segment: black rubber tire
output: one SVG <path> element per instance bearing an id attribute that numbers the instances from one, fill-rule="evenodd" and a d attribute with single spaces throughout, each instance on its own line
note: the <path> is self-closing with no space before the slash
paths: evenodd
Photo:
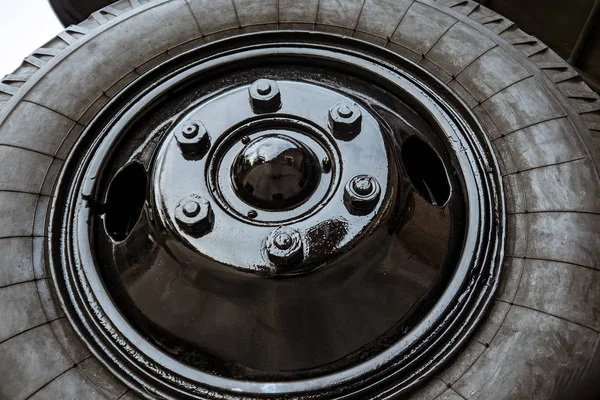
<path id="1" fill-rule="evenodd" d="M 597 347 L 600 324 L 600 151 L 600 97 L 588 88 L 573 69 L 537 39 L 522 32 L 513 23 L 473 1 L 397 0 L 122 0 L 99 11 L 77 26 L 71 26 L 34 53 L 13 73 L 0 82 L 0 356 L 0 399 L 133 399 L 138 397 L 108 372 L 79 341 L 57 303 L 45 259 L 46 216 L 56 177 L 73 143 L 97 110 L 122 88 L 156 64 L 203 43 L 253 30 L 304 29 L 338 33 L 369 41 L 410 58 L 443 80 L 480 117 L 501 162 L 508 213 L 508 237 L 500 287 L 486 319 L 455 360 L 413 397 L 420 399 L 497 399 L 550 398 L 586 372 Z"/>

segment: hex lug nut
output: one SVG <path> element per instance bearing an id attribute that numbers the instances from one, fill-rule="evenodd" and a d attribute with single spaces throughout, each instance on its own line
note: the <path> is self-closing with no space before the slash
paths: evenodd
<path id="1" fill-rule="evenodd" d="M 193 195 L 182 199 L 175 211 L 175 217 L 178 224 L 183 230 L 192 235 L 198 237 L 202 236 L 208 233 L 212 230 L 214 219 L 214 215 L 210 204 L 207 200 L 199 196 Z"/>
<path id="2" fill-rule="evenodd" d="M 204 155 L 210 146 L 210 137 L 206 128 L 202 123 L 198 121 L 188 122 L 183 124 L 175 130 L 175 136 L 182 153 L 187 154 L 198 154 L 202 157 Z"/>
<path id="3" fill-rule="evenodd" d="M 255 113 L 261 113 L 274 112 L 280 109 L 282 104 L 280 91 L 278 85 L 274 80 L 264 79 L 259 79 L 252 84 L 249 88 L 250 105 Z"/>
<path id="4" fill-rule="evenodd" d="M 356 103 L 347 101 L 343 101 L 335 104 L 329 111 L 329 128 L 335 136 L 341 139 L 352 139 L 360 132 L 362 123 L 362 114 L 360 109 Z"/>
<path id="5" fill-rule="evenodd" d="M 379 199 L 381 190 L 380 185 L 374 177 L 367 175 L 357 175 L 348 181 L 345 187 L 344 196 L 344 203 L 350 212 L 356 214 L 364 214 L 372 211 L 375 207 Z"/>
<path id="6" fill-rule="evenodd" d="M 303 244 L 301 235 L 297 230 L 287 227 L 279 227 L 270 233 L 266 241 L 266 251 L 270 261 L 279 266 L 288 266 L 292 264 L 301 262 L 304 256 L 303 251 Z"/>

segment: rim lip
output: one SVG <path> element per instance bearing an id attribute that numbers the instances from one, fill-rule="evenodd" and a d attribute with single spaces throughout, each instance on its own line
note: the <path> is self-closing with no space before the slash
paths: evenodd
<path id="1" fill-rule="evenodd" d="M 468 219 L 467 233 L 459 264 L 449 284 L 428 315 L 407 334 L 386 350 L 359 364 L 330 375 L 288 382 L 248 382 L 218 377 L 183 365 L 143 339 L 129 324 L 112 301 L 99 275 L 90 275 L 104 291 L 100 293 L 91 292 L 81 271 L 95 265 L 92 254 L 84 263 L 78 263 L 67 245 L 54 243 L 56 235 L 60 238 L 62 229 L 72 228 L 73 222 L 64 221 L 64 215 L 81 212 L 76 221 L 78 228 L 87 233 L 86 217 L 89 210 L 78 207 L 70 181 L 85 194 L 93 192 L 89 181 L 83 183 L 78 151 L 71 151 L 57 182 L 49 218 L 50 224 L 47 244 L 52 275 L 63 309 L 77 332 L 100 360 L 114 372 L 119 368 L 129 376 L 115 373 L 130 384 L 161 394 L 161 388 L 148 383 L 147 377 L 182 394 L 212 398 L 212 388 L 224 389 L 238 398 L 242 395 L 271 395 L 279 393 L 301 394 L 312 390 L 357 395 L 391 380 L 434 350 L 435 355 L 394 385 L 378 392 L 379 396 L 398 395 L 421 381 L 450 357 L 467 338 L 479 320 L 497 285 L 504 245 L 505 207 L 497 160 L 486 135 L 477 135 L 470 125 L 483 132 L 480 124 L 462 101 L 450 93 L 443 83 L 416 64 L 397 54 L 363 41 L 334 34 L 287 31 L 291 39 L 276 41 L 260 41 L 272 33 L 282 36 L 282 30 L 236 36 L 201 46 L 165 62 L 173 63 L 197 51 L 242 38 L 259 37 L 255 44 L 225 50 L 213 53 L 206 59 L 201 58 L 163 77 L 160 84 L 136 97 L 151 97 L 174 80 L 186 79 L 196 75 L 200 70 L 210 69 L 212 63 L 231 63 L 240 55 L 271 48 L 275 54 L 289 55 L 290 48 L 302 48 L 304 57 L 307 49 L 321 51 L 325 49 L 335 55 L 331 61 L 342 64 L 339 57 L 370 61 L 382 76 L 394 76 L 406 79 L 411 88 L 396 84 L 407 92 L 419 92 L 434 101 L 428 111 L 437 111 L 431 117 L 461 131 L 470 149 L 482 158 L 475 157 L 466 165 L 466 152 L 455 153 L 465 179 L 465 167 L 477 165 L 481 171 L 473 171 L 473 179 L 480 178 L 489 191 L 484 193 L 465 190 L 468 213 L 476 220 Z M 480 273 L 469 282 L 464 292 L 459 296 L 464 279 L 473 268 L 464 261 L 465 250 L 476 249 L 480 251 L 474 252 L 490 263 L 487 277 Z M 473 203 L 478 201 L 492 219 L 492 227 L 483 238 L 473 233 L 472 226 L 482 227 L 485 223 L 478 214 L 471 214 Z M 408 349 L 404 343 L 416 341 L 411 338 L 420 338 L 421 353 L 407 364 L 400 366 L 391 363 Z M 138 102 L 124 113 L 112 120 L 110 132 L 117 132 L 131 121 L 123 118 L 131 113 L 136 114 L 144 104 Z M 166 362 L 166 371 L 140 354 L 126 356 L 125 351 L 135 352 L 136 348 L 148 348 Z M 469 123 L 426 84 L 439 88 L 465 111 Z M 118 338 L 120 332 L 111 325 L 116 321 L 106 317 L 102 306 L 110 306 L 121 327 L 134 334 Z M 448 322 L 443 312 L 450 300 L 461 300 L 463 309 L 453 312 L 454 321 Z M 422 335 L 430 332 L 439 322 L 444 323 L 444 331 L 432 341 L 423 341 Z M 79 150 L 97 121 L 98 115 L 80 137 L 74 148 Z M 86 153 L 86 170 L 99 153 L 97 148 Z M 106 130 L 94 142 L 95 147 L 107 146 Z M 355 51 L 361 47 L 370 49 L 366 55 Z M 123 94 L 125 89 L 105 106 L 104 110 Z M 459 330 L 448 341 L 446 336 L 453 330 Z M 76 240 L 73 229 L 66 239 Z M 401 60 L 398 66 L 390 63 L 389 59 Z M 310 37 L 311 41 L 303 42 L 298 36 Z M 344 49 L 330 43 L 335 43 L 348 45 Z M 475 302 L 474 306 L 467 307 L 467 301 Z M 482 286 L 478 292 L 473 289 L 476 285 Z M 489 244 L 485 250 L 481 239 Z M 137 367 L 138 374 L 134 373 L 131 366 Z M 81 304 L 75 300 L 88 299 Z M 386 57 L 373 57 L 379 53 Z M 64 197 L 69 199 L 65 207 Z M 483 277 L 486 283 L 478 282 Z M 208 379 L 197 380 L 201 376 Z"/>

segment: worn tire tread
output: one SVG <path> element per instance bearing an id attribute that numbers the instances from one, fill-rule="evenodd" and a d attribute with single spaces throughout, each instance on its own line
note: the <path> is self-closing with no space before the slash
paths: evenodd
<path id="1" fill-rule="evenodd" d="M 67 322 L 54 296 L 51 278 L 45 266 L 43 245 L 48 205 L 57 174 L 74 141 L 98 109 L 127 84 L 158 63 L 205 42 L 235 34 L 265 29 L 315 29 L 348 35 L 380 45 L 405 56 L 429 70 L 453 89 L 479 116 L 497 152 L 503 171 L 509 214 L 508 225 L 509 235 L 502 281 L 493 306 L 473 337 L 454 362 L 413 396 L 426 399 L 486 398 L 486 376 L 479 371 L 491 366 L 491 359 L 510 338 L 513 327 L 526 320 L 539 324 L 547 333 L 540 340 L 545 341 L 556 328 L 586 338 L 578 349 L 593 349 L 587 360 L 578 358 L 576 367 L 559 375 L 559 382 L 549 389 L 554 394 L 585 377 L 585 370 L 598 345 L 598 328 L 583 308 L 544 307 L 539 298 L 518 292 L 522 282 L 539 269 L 538 260 L 556 263 L 555 273 L 575 285 L 585 285 L 578 276 L 578 267 L 592 277 L 590 292 L 598 283 L 600 266 L 590 256 L 549 254 L 543 245 L 532 243 L 529 236 L 543 232 L 552 221 L 568 230 L 581 226 L 593 233 L 600 222 L 600 207 L 597 202 L 584 204 L 588 219 L 572 203 L 556 211 L 547 207 L 553 205 L 537 194 L 522 193 L 530 172 L 543 169 L 549 177 L 561 176 L 561 165 L 585 163 L 593 189 L 597 188 L 600 163 L 600 97 L 588 87 L 576 71 L 537 38 L 522 31 L 510 20 L 472 0 L 407 0 L 393 2 L 395 13 L 388 13 L 393 30 L 373 27 L 369 22 L 384 0 L 348 0 L 349 13 L 337 15 L 328 0 L 307 0 L 301 3 L 307 8 L 295 7 L 292 0 L 258 0 L 266 14 L 261 19 L 249 3 L 231 0 L 234 18 L 216 21 L 211 26 L 194 14 L 192 6 L 202 0 L 185 0 L 197 26 L 198 34 L 148 57 L 114 80 L 79 115 L 69 115 L 27 97 L 43 77 L 87 41 L 104 32 L 109 24 L 134 16 L 141 10 L 169 0 L 121 0 L 95 12 L 83 22 L 69 27 L 28 56 L 17 69 L 0 80 L 0 129 L 17 107 L 29 107 L 44 111 L 69 133 L 49 150 L 6 140 L 0 135 L 0 145 L 32 152 L 40 156 L 35 168 L 45 169 L 43 180 L 20 183 L 0 182 L 0 241 L 31 240 L 22 249 L 33 252 L 24 264 L 30 271 L 0 275 L 0 303 L 3 288 L 27 282 L 35 282 L 40 300 L 34 312 L 43 312 L 47 322 L 26 327 L 0 342 L 0 358 L 22 361 L 19 354 L 2 355 L 10 342 L 19 343 L 23 335 L 31 336 L 33 344 L 39 343 L 48 326 L 52 327 L 51 341 L 63 354 L 52 354 L 63 368 L 56 369 L 54 376 L 35 390 L 18 393 L 24 398 L 62 395 L 57 381 L 86 379 L 101 398 L 118 399 L 137 398 L 90 356 L 75 334 L 63 325 Z M 509 93 L 514 86 L 532 83 L 549 91 L 563 112 L 510 131 L 496 123 L 486 102 L 492 97 Z M 528 131 L 544 125 L 564 124 L 584 145 L 556 161 L 515 154 L 510 149 L 511 143 L 518 143 Z M 513 82 L 482 95 L 471 90 L 459 80 L 462 73 L 495 51 L 508 52 L 527 72 Z M 410 49 L 410 43 L 400 42 L 395 34 L 413 7 L 430 7 L 454 20 L 423 52 Z M 459 67 L 435 60 L 435 46 L 461 29 L 465 32 L 477 31 L 493 44 L 483 46 L 477 55 Z M 561 238 L 549 232 L 548 243 L 557 243 Z M 25 172 L 17 165 L 13 171 L 15 177 Z M 531 394 L 528 388 L 518 388 L 518 394 Z M 568 244 L 576 243 L 577 237 L 566 237 Z M 500 382 L 492 382 L 495 388 L 507 388 Z M 5 394 L 0 387 L 0 398 Z"/>

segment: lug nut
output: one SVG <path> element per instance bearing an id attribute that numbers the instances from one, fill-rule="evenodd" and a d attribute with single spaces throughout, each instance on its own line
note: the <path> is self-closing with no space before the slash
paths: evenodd
<path id="1" fill-rule="evenodd" d="M 175 218 L 180 227 L 189 233 L 195 236 L 202 236 L 209 232 L 212 228 L 214 217 L 210 203 L 205 199 L 199 196 L 193 195 L 183 199 L 175 211 Z"/>
<path id="2" fill-rule="evenodd" d="M 275 81 L 266 79 L 259 79 L 252 84 L 249 89 L 250 101 L 252 108 L 255 113 L 264 113 L 277 111 L 281 106 L 281 97 L 278 85 Z"/>
<path id="3" fill-rule="evenodd" d="M 210 146 L 210 137 L 206 128 L 201 122 L 187 122 L 182 125 L 180 129 L 176 129 L 175 134 L 176 139 L 181 150 L 185 154 L 200 154 L 201 156 L 207 151 Z"/>
<path id="4" fill-rule="evenodd" d="M 381 190 L 378 182 L 374 177 L 367 175 L 357 175 L 348 181 L 345 187 L 344 198 L 345 204 L 349 211 L 360 214 L 372 211 L 379 199 Z"/>
<path id="5" fill-rule="evenodd" d="M 279 227 L 270 233 L 266 241 L 266 249 L 269 259 L 274 263 L 278 265 L 289 265 L 295 263 L 301 262 L 303 258 L 303 244 L 301 235 L 297 230 L 287 227 Z"/>
<path id="6" fill-rule="evenodd" d="M 342 139 L 351 139 L 360 132 L 362 121 L 362 114 L 359 107 L 356 103 L 343 101 L 335 104 L 329 111 L 329 126 L 333 134 Z"/>

